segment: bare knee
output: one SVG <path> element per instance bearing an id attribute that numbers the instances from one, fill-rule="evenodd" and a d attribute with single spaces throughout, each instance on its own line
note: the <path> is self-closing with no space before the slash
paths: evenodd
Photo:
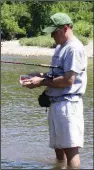
<path id="1" fill-rule="evenodd" d="M 55 148 L 57 149 L 55 149 L 56 157 L 58 160 L 66 160 L 66 153 L 65 155 L 64 149 Z"/>
<path id="2" fill-rule="evenodd" d="M 66 154 L 67 160 L 67 164 L 69 169 L 79 169 L 80 167 L 80 160 L 78 151 L 78 147 L 74 147 L 72 148 L 68 148 L 64 149 L 64 150 Z"/>

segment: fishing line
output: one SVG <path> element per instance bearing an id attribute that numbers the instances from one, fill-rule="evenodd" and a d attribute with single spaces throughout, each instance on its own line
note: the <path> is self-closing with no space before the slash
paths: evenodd
<path id="1" fill-rule="evenodd" d="M 1 63 L 16 64 L 27 65 L 39 66 L 42 67 L 55 68 L 62 68 L 59 66 L 55 66 L 44 64 L 33 63 L 29 63 L 17 62 L 4 61 L 1 61 Z"/>

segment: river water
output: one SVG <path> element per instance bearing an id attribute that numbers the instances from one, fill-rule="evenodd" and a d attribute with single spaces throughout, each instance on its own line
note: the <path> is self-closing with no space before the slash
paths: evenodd
<path id="1" fill-rule="evenodd" d="M 37 99 L 39 94 L 43 91 L 43 87 L 34 89 L 33 90 L 22 87 L 19 83 L 19 79 L 20 75 L 23 75 L 29 72 L 29 73 L 34 71 L 45 72 L 49 69 L 45 68 L 30 66 L 23 65 L 5 64 L 2 63 L 1 66 L 1 169 L 52 169 L 57 166 L 58 166 L 56 162 L 54 150 L 49 148 L 49 136 L 47 118 L 47 114 L 44 108 L 39 107 Z M 84 96 L 84 108 L 85 130 L 85 137 L 84 148 L 80 149 L 81 169 L 93 169 L 93 67 L 92 63 L 93 63 L 92 59 L 89 59 L 88 74 L 88 83 L 86 92 Z M 50 63 L 50 57 L 46 58 L 45 57 L 41 58 L 33 57 L 31 58 L 33 59 L 20 57 L 2 56 L 1 60 L 25 62 L 30 63 Z"/>

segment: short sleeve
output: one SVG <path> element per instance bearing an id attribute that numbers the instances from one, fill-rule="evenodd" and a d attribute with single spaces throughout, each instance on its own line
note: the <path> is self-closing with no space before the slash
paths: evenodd
<path id="1" fill-rule="evenodd" d="M 78 49 L 73 49 L 69 50 L 65 58 L 64 63 L 64 72 L 71 71 L 73 71 L 77 73 L 80 73 L 84 67 L 84 53 L 79 51 L 76 50 Z"/>

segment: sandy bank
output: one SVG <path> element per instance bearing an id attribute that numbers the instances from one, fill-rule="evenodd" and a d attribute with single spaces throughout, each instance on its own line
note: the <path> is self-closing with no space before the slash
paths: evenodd
<path id="1" fill-rule="evenodd" d="M 54 52 L 54 49 L 46 48 L 39 47 L 35 46 L 22 46 L 20 45 L 18 40 L 13 40 L 15 41 L 8 41 L 2 42 L 1 50 L 1 54 L 4 55 L 13 55 L 28 56 L 52 56 Z"/>
<path id="2" fill-rule="evenodd" d="M 54 53 L 54 49 L 40 47 L 34 46 L 22 46 L 19 44 L 19 40 L 12 40 L 14 41 L 9 41 L 1 42 L 1 55 L 14 55 L 25 56 L 29 56 L 27 57 L 32 56 L 52 56 Z M 85 50 L 87 57 L 92 57 L 94 56 L 93 53 L 93 41 L 90 41 L 88 45 L 85 46 Z"/>

